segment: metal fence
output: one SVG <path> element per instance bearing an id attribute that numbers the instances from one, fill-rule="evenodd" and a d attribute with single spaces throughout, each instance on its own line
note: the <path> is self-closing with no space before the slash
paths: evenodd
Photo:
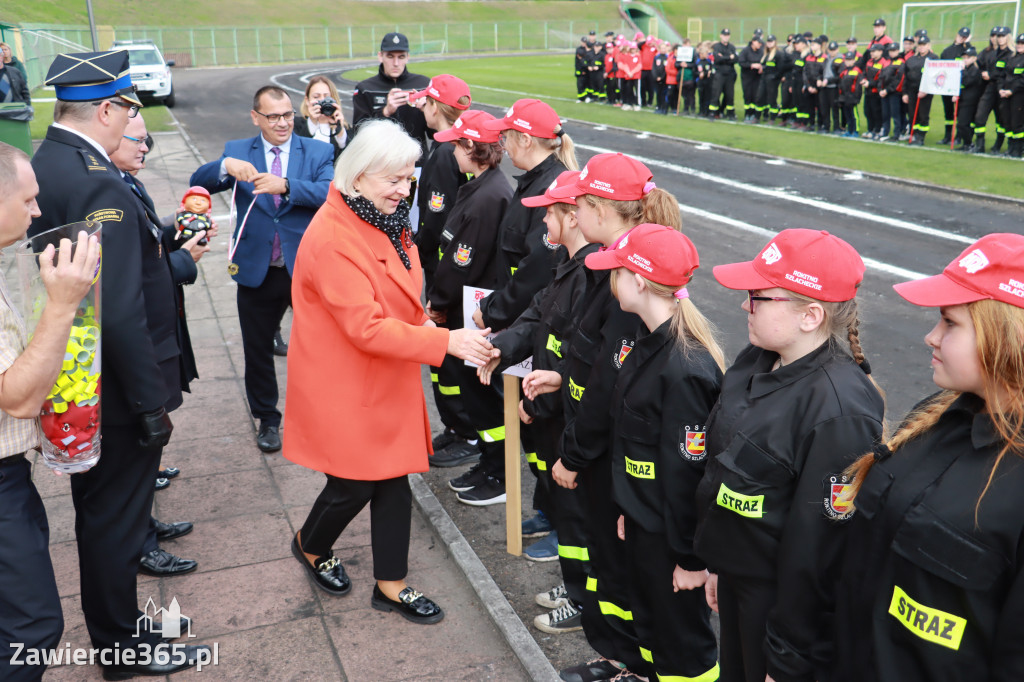
<path id="1" fill-rule="evenodd" d="M 339 26 L 170 28 L 158 27 L 100 27 L 100 49 L 108 49 L 114 40 L 149 39 L 156 43 L 166 59 L 173 59 L 179 67 L 212 66 L 366 58 L 375 56 L 386 32 L 401 30 L 409 37 L 414 55 L 462 54 L 572 49 L 578 44 L 580 36 L 594 30 L 601 34 L 608 30 L 625 31 L 625 23 L 606 24 L 568 20 L 421 24 L 411 29 L 391 25 Z M 91 39 L 88 26 L 28 25 L 13 27 L 0 25 L 0 38 L 16 46 L 15 52 L 24 55 L 31 88 L 39 85 L 55 55 L 69 49 L 90 49 Z"/>

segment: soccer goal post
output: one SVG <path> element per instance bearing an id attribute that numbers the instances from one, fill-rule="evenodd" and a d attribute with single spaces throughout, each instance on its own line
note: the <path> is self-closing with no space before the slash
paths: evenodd
<path id="1" fill-rule="evenodd" d="M 966 14 L 968 7 L 974 6 L 997 5 L 1011 5 L 1013 9 L 1013 17 L 1011 29 L 1011 35 L 1016 35 L 1018 30 L 1021 0 L 969 0 L 961 2 L 912 2 L 903 4 L 900 36 L 907 36 L 908 10 L 924 8 L 944 8 L 946 12 L 953 11 Z M 980 30 L 976 26 L 974 30 Z"/>

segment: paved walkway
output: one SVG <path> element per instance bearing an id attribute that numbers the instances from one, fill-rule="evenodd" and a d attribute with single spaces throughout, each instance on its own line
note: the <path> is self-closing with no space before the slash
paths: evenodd
<path id="1" fill-rule="evenodd" d="M 177 597 L 183 615 L 193 617 L 195 642 L 219 646 L 219 664 L 198 673 L 191 671 L 174 676 L 175 681 L 192 679 L 229 680 L 496 680 L 557 679 L 554 671 L 419 476 L 411 477 L 415 494 L 409 582 L 440 602 L 448 615 L 438 626 L 420 626 L 370 608 L 372 573 L 368 513 L 361 514 L 334 547 L 355 583 L 351 594 L 337 599 L 315 588 L 290 553 L 289 543 L 323 485 L 323 476 L 285 461 L 279 454 L 265 456 L 255 447 L 255 427 L 247 409 L 242 382 L 243 358 L 235 304 L 235 288 L 226 271 L 226 223 L 222 221 L 222 235 L 201 262 L 198 282 L 187 289 L 186 309 L 201 379 L 195 382 L 183 406 L 172 414 L 175 430 L 162 462 L 184 471 L 166 490 L 156 492 L 155 514 L 161 521 L 195 521 L 195 532 L 163 545 L 168 551 L 200 562 L 196 573 L 161 580 L 139 575 L 139 606 L 151 598 L 164 607 Z M 58 477 L 38 463 L 33 474 L 49 516 L 52 555 L 66 621 L 63 639 L 74 647 L 90 646 L 80 607 L 74 516 L 67 476 Z M 180 134 L 155 134 L 156 145 L 141 176 L 161 213 L 173 213 L 198 161 Z M 45 681 L 102 679 L 98 668 L 66 667 L 51 668 Z M 285 358 L 277 359 L 283 397 L 286 372 Z M 224 212 L 227 205 L 217 200 L 213 211 Z"/>

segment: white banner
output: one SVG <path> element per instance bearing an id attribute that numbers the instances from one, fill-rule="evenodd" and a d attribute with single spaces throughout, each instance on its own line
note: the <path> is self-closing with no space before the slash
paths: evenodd
<path id="1" fill-rule="evenodd" d="M 677 48 L 677 61 L 684 63 L 692 62 L 694 57 L 694 48 L 691 46 L 681 46 Z"/>
<path id="2" fill-rule="evenodd" d="M 963 61 L 956 61 L 926 60 L 924 65 L 920 91 L 929 94 L 951 96 L 960 96 L 961 75 L 963 66 Z"/>
<path id="3" fill-rule="evenodd" d="M 463 286 L 463 311 L 466 328 L 471 329 L 480 329 L 473 320 L 473 314 L 480 306 L 480 301 L 494 290 L 477 287 Z M 524 377 L 532 371 L 532 356 L 522 362 L 506 369 L 503 373 L 514 376 Z M 488 335 L 488 339 L 493 339 L 497 334 L 493 333 Z M 468 361 L 464 361 L 467 366 L 476 366 Z"/>

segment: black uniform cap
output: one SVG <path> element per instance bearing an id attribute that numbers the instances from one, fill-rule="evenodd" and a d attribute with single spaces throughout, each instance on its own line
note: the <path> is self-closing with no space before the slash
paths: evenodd
<path id="1" fill-rule="evenodd" d="M 963 56 L 977 56 L 977 49 L 973 46 L 969 46 L 964 50 Z"/>
<path id="2" fill-rule="evenodd" d="M 805 38 L 810 39 L 814 37 L 813 33 L 809 31 L 806 31 L 802 34 Z"/>
<path id="3" fill-rule="evenodd" d="M 857 59 L 857 53 L 854 51 L 848 51 L 843 55 L 844 59 L 850 60 L 854 60 Z"/>
<path id="4" fill-rule="evenodd" d="M 873 22 L 873 26 L 886 26 L 886 21 L 882 18 L 878 18 Z"/>
<path id="5" fill-rule="evenodd" d="M 971 29 L 965 26 L 958 30 L 958 35 L 964 38 L 970 37 L 971 33 Z"/>
<path id="6" fill-rule="evenodd" d="M 596 32 L 595 30 L 591 30 L 590 32 L 589 30 L 589 35 L 594 36 L 596 36 Z"/>
<path id="7" fill-rule="evenodd" d="M 903 42 L 914 42 L 914 38 L 910 36 L 906 36 L 903 38 Z"/>
<path id="8" fill-rule="evenodd" d="M 833 41 L 828 44 L 827 49 L 830 50 L 834 50 L 839 48 L 839 44 L 837 42 Z"/>
<path id="9" fill-rule="evenodd" d="M 1024 33 L 1020 33 L 1016 38 L 1016 42 L 1017 44 L 1024 43 Z"/>
<path id="10" fill-rule="evenodd" d="M 616 35 L 614 31 L 607 31 L 604 35 L 607 37 L 613 37 Z"/>
<path id="11" fill-rule="evenodd" d="M 891 52 L 896 52 L 902 49 L 899 44 L 895 43 L 897 42 L 894 42 L 890 43 L 886 46 L 888 51 Z"/>
<path id="12" fill-rule="evenodd" d="M 731 35 L 731 32 L 729 28 L 724 28 L 720 31 L 721 35 Z"/>
<path id="13" fill-rule="evenodd" d="M 869 51 L 884 51 L 885 47 L 885 46 L 879 43 L 876 43 L 871 45 L 870 44 Z"/>
<path id="14" fill-rule="evenodd" d="M 918 44 L 926 44 L 930 43 L 930 39 L 928 35 L 926 34 L 925 34 L 921 36 L 917 39 Z"/>
<path id="15" fill-rule="evenodd" d="M 54 87 L 57 100 L 73 102 L 83 102 L 98 101 L 118 97 L 137 105 L 141 105 L 130 77 L 128 52 L 124 50 L 117 51 L 59 54 L 50 66 L 46 76 L 45 85 Z"/>
<path id="16" fill-rule="evenodd" d="M 1001 26 L 1000 28 L 999 26 L 999 31 L 998 35 L 1002 36 L 1006 36 L 1010 35 L 1010 28 L 1006 26 Z"/>
<path id="17" fill-rule="evenodd" d="M 408 38 L 403 34 L 395 32 L 391 32 L 386 34 L 382 40 L 380 48 L 380 52 L 409 52 L 410 50 Z"/>
<path id="18" fill-rule="evenodd" d="M 856 37 L 855 36 L 851 36 L 851 37 L 847 39 L 846 43 L 850 43 L 852 42 L 857 43 L 858 41 Z"/>
<path id="19" fill-rule="evenodd" d="M 775 42 L 777 39 L 775 35 L 774 34 L 770 34 L 765 38 L 766 42 Z"/>
<path id="20" fill-rule="evenodd" d="M 917 38 L 928 35 L 927 34 L 927 29 L 920 29 L 916 31 L 915 30 L 914 36 Z"/>
<path id="21" fill-rule="evenodd" d="M 794 44 L 799 43 L 806 43 L 807 39 L 801 34 L 795 34 L 793 37 L 793 42 Z"/>

